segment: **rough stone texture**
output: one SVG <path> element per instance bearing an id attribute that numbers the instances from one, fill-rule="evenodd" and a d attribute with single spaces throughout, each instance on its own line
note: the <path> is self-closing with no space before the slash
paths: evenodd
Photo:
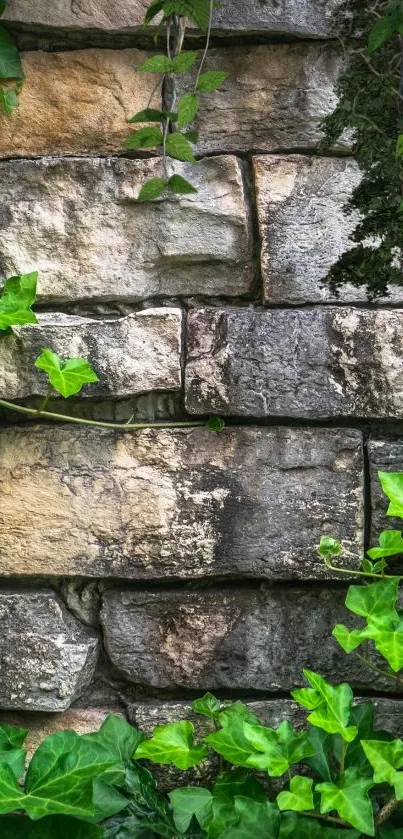
<path id="1" fill-rule="evenodd" d="M 99 377 L 99 382 L 86 385 L 82 391 L 81 396 L 104 398 L 124 396 L 154 390 L 178 390 L 181 386 L 181 309 L 150 309 L 116 320 L 96 320 L 59 314 L 38 315 L 39 324 L 16 328 L 13 334 L 3 337 L 0 343 L 0 391 L 3 399 L 14 400 L 45 393 L 48 387 L 46 374 L 36 368 L 33 363 L 39 355 L 42 347 L 48 347 L 64 358 L 79 357 L 87 359 Z"/>
<path id="2" fill-rule="evenodd" d="M 28 762 L 35 751 L 47 736 L 62 730 L 74 730 L 79 734 L 85 734 L 93 732 L 100 728 L 106 717 L 110 713 L 121 715 L 121 710 L 113 708 L 92 708 L 88 709 L 72 708 L 63 713 L 55 713 L 51 715 L 42 713 L 5 712 L 0 713 L 0 723 L 25 728 L 29 730 L 24 746 L 27 750 L 27 756 Z"/>
<path id="3" fill-rule="evenodd" d="M 188 326 L 188 357 L 186 373 L 186 400 L 188 410 L 194 414 L 217 413 L 225 415 L 264 417 L 296 417 L 317 419 L 344 416 L 371 418 L 400 417 L 403 410 L 403 310 L 388 310 L 368 311 L 350 308 L 327 307 L 322 309 L 257 311 L 247 310 L 200 310 L 190 312 Z"/>
<path id="4" fill-rule="evenodd" d="M 212 50 L 205 65 L 209 69 L 223 69 L 231 74 L 220 90 L 204 98 L 197 125 L 200 132 L 198 153 L 241 150 L 273 151 L 315 147 L 321 136 L 319 125 L 324 116 L 333 110 L 335 102 L 334 85 L 341 67 L 341 51 L 332 45 L 294 43 Z M 136 50 L 89 50 L 56 53 L 35 52 L 26 53 L 24 57 L 25 82 L 19 108 L 10 120 L 4 120 L 0 138 L 0 157 L 26 157 L 46 155 L 122 152 L 124 141 L 130 131 L 126 120 L 147 104 L 155 82 L 154 74 L 138 73 L 138 67 L 146 55 Z M 189 89 L 189 78 L 182 83 Z"/>
<path id="5" fill-rule="evenodd" d="M 344 594 L 341 590 L 300 588 L 249 590 L 245 588 L 239 590 L 221 588 L 195 591 L 135 592 L 111 590 L 105 594 L 101 616 L 107 653 L 124 677 L 133 682 L 154 688 L 205 690 L 225 689 L 229 692 L 236 690 L 286 691 L 303 682 L 301 671 L 304 666 L 321 673 L 332 681 L 348 681 L 357 688 L 373 688 L 373 673 L 343 652 L 330 635 L 335 624 L 348 621 L 349 614 L 344 606 Z M 379 678 L 377 685 L 380 690 L 391 691 L 395 685 Z"/>
<path id="6" fill-rule="evenodd" d="M 403 441 L 398 439 L 371 439 L 368 445 L 371 485 L 372 509 L 372 533 L 374 544 L 377 544 L 379 534 L 381 530 L 394 529 L 401 531 L 403 528 L 401 519 L 396 519 L 386 516 L 386 512 L 389 502 L 382 490 L 378 476 L 378 471 L 395 472 L 403 472 Z M 396 565 L 394 558 L 388 560 L 391 566 Z M 400 567 L 395 573 L 403 573 Z"/>
<path id="7" fill-rule="evenodd" d="M 222 0 L 221 7 L 214 12 L 213 29 L 221 34 L 240 33 L 265 33 L 288 34 L 315 37 L 323 37 L 329 34 L 332 9 L 337 7 L 337 0 L 284 0 L 280 3 L 263 3 L 259 0 L 251 0 L 245 9 L 244 0 Z M 126 0 L 122 2 L 107 0 L 86 0 L 79 2 L 64 0 L 42 0 L 37 4 L 30 4 L 25 0 L 10 0 L 3 20 L 32 26 L 40 26 L 46 29 L 53 27 L 60 29 L 85 30 L 93 29 L 109 32 L 138 32 L 141 28 L 145 12 L 149 4 L 148 0 Z"/>
<path id="8" fill-rule="evenodd" d="M 34 426 L 5 429 L 0 436 L 0 574 L 40 574 L 147 579 L 245 575 L 249 577 L 322 579 L 330 577 L 315 551 L 322 532 L 342 534 L 350 560 L 355 563 L 362 551 L 362 484 L 361 441 L 358 432 L 331 429 L 231 428 L 218 435 L 203 428 L 183 431 L 151 430 L 135 434 L 86 429 Z"/>
<path id="9" fill-rule="evenodd" d="M 328 301 L 334 298 L 326 288 L 321 288 L 321 283 L 331 267 L 350 245 L 349 236 L 360 219 L 357 212 L 348 217 L 343 214 L 342 209 L 360 180 L 359 168 L 353 159 L 316 158 L 297 156 L 263 156 L 254 158 L 254 170 L 261 241 L 261 259 L 265 301 L 270 304 L 296 304 Z M 365 300 L 365 294 L 353 287 L 345 288 L 341 292 L 343 301 Z"/>
<path id="10" fill-rule="evenodd" d="M 0 708 L 51 712 L 64 711 L 90 682 L 94 674 L 97 659 L 98 643 L 95 633 L 84 627 L 66 610 L 53 592 L 42 591 L 19 593 L 0 591 L 0 634 L 2 641 L 0 656 Z M 37 500 L 32 497 L 31 501 L 36 510 Z"/>
<path id="11" fill-rule="evenodd" d="M 159 296 L 179 295 L 234 296 L 249 293 L 253 282 L 249 222 L 245 200 L 241 165 L 234 157 L 228 156 L 202 162 L 198 167 L 180 164 L 175 168 L 198 187 L 198 194 L 168 198 L 145 204 L 135 202 L 141 186 L 150 177 L 161 174 L 159 161 L 85 159 L 0 162 L 0 189 L 4 202 L 0 223 L 0 265 L 4 276 L 39 269 L 38 300 L 43 301 L 132 301 Z"/>

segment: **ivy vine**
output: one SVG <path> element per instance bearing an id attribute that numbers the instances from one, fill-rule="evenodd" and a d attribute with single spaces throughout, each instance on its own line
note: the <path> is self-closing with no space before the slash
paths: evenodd
<path id="1" fill-rule="evenodd" d="M 337 86 L 339 101 L 335 111 L 324 121 L 325 139 L 322 149 L 329 150 L 346 130 L 353 133 L 353 153 L 363 174 L 362 179 L 344 209 L 347 215 L 358 210 L 362 217 L 351 236 L 353 247 L 344 253 L 332 267 L 325 281 L 332 292 L 338 293 L 344 284 L 350 283 L 357 287 L 365 287 L 370 300 L 388 294 L 391 285 L 403 285 L 402 268 L 403 246 L 403 0 L 346 0 L 339 11 L 336 23 L 340 26 L 349 45 L 347 68 L 341 76 Z"/>

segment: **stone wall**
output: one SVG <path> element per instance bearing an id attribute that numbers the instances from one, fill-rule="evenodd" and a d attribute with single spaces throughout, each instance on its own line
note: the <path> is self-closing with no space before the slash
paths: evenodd
<path id="1" fill-rule="evenodd" d="M 356 218 L 345 218 L 340 209 L 360 177 L 345 142 L 329 158 L 316 154 L 321 120 L 334 106 L 333 86 L 344 60 L 330 29 L 332 3 L 327 0 L 225 1 L 215 16 L 209 66 L 231 71 L 223 87 L 204 102 L 199 118 L 201 163 L 195 169 L 181 163 L 175 168 L 198 185 L 198 193 L 139 205 L 134 200 L 144 179 L 160 172 L 159 159 L 122 152 L 128 117 L 146 105 L 154 80 L 137 70 L 152 42 L 140 27 L 147 0 L 43 0 L 39 3 L 9 0 L 6 23 L 23 48 L 26 79 L 18 112 L 0 122 L 0 267 L 3 277 L 39 269 L 39 325 L 20 328 L 0 342 L 0 397 L 37 406 L 45 381 L 32 363 L 42 346 L 91 359 L 100 381 L 84 390 L 81 399 L 53 403 L 58 410 L 96 419 L 195 420 L 217 413 L 228 420 L 221 435 L 203 428 L 146 430 L 136 433 L 48 423 L 25 423 L 19 414 L 2 412 L 0 435 L 0 705 L 3 720 L 29 722 L 34 743 L 42 732 L 66 725 L 82 731 L 97 725 L 108 709 L 127 709 L 131 718 L 144 726 L 187 713 L 187 699 L 209 689 L 254 701 L 267 722 L 287 713 L 300 722 L 295 706 L 283 698 L 308 666 L 336 681 L 349 677 L 358 691 L 373 692 L 372 674 L 347 659 L 330 636 L 333 623 L 344 620 L 344 584 L 324 568 L 314 551 L 322 532 L 342 538 L 352 567 L 358 564 L 372 526 L 381 527 L 385 506 L 375 480 L 377 468 L 402 469 L 403 447 L 399 434 L 402 409 L 403 293 L 398 291 L 379 308 L 368 306 L 361 292 L 351 288 L 337 301 L 320 284 L 329 266 L 347 246 Z M 394 727 L 401 711 L 398 697 L 379 700 L 380 716 Z M 186 45 L 199 44 L 200 33 L 192 31 Z M 387 683 L 378 685 L 383 695 L 394 689 Z"/>

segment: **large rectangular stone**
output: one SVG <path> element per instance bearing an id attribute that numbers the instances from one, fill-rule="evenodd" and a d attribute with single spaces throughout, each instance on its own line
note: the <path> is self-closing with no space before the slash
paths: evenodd
<path id="1" fill-rule="evenodd" d="M 38 3 L 27 3 L 27 0 L 9 0 L 4 18 L 5 21 L 47 31 L 53 28 L 75 32 L 92 30 L 110 33 L 135 33 L 141 31 L 145 12 L 149 4 L 147 0 L 88 0 L 78 3 L 61 0 L 42 0 Z M 290 0 L 285 4 L 262 3 L 261 0 L 250 0 L 246 6 L 244 0 L 222 0 L 220 7 L 213 12 L 213 31 L 223 35 L 239 33 L 258 34 L 284 34 L 313 37 L 325 37 L 329 35 L 332 12 L 339 0 Z"/>
<path id="2" fill-rule="evenodd" d="M 241 163 L 232 157 L 226 156 L 204 161 L 196 167 L 178 163 L 177 170 L 198 187 L 198 194 L 167 197 L 151 203 L 137 203 L 135 199 L 146 179 L 162 173 L 159 161 L 87 159 L 49 159 L 37 161 L 16 161 L 0 163 L 0 188 L 3 204 L 0 214 L 0 266 L 6 276 L 39 269 L 38 298 L 40 302 L 115 301 L 134 301 L 158 297 L 204 295 L 234 297 L 247 294 L 252 288 L 254 276 L 251 260 L 250 224 L 245 197 Z"/>
<path id="3" fill-rule="evenodd" d="M 257 417 L 285 417 L 318 419 L 335 417 L 384 418 L 401 417 L 403 409 L 402 355 L 403 351 L 403 310 L 366 310 L 343 307 L 326 307 L 313 309 L 260 311 L 232 309 L 203 309 L 190 312 L 188 322 L 188 348 L 186 374 L 186 402 L 188 410 L 194 414 L 216 413 L 226 415 Z"/>
<path id="4" fill-rule="evenodd" d="M 92 680 L 97 662 L 98 641 L 94 632 L 85 627 L 68 612 L 52 591 L 13 592 L 1 590 L 0 595 L 0 630 L 1 640 L 0 663 L 0 708 L 8 709 L 53 712 L 66 710 Z M 32 506 L 36 506 L 37 500 L 32 496 Z"/>
<path id="5" fill-rule="evenodd" d="M 339 589 L 273 588 L 267 590 L 227 589 L 222 587 L 208 590 L 141 592 L 110 590 L 105 594 L 101 616 L 107 653 L 122 675 L 131 682 L 159 689 L 184 688 L 194 690 L 286 691 L 304 683 L 302 668 L 306 667 L 320 673 L 332 682 L 348 681 L 357 689 L 374 689 L 373 672 L 355 658 L 344 653 L 331 635 L 334 624 L 346 622 L 351 616 L 344 606 L 345 593 Z M 380 676 L 376 687 L 381 691 L 394 689 L 394 683 Z"/>
<path id="6" fill-rule="evenodd" d="M 347 556 L 354 565 L 362 552 L 362 468 L 360 436 L 357 432 L 331 429 L 231 428 L 218 435 L 203 428 L 183 431 L 151 430 L 135 434 L 62 427 L 4 428 L 0 435 L 0 574 L 105 577 L 151 579 L 243 576 L 272 579 L 320 579 L 332 577 L 315 552 L 322 532 L 344 536 Z"/>
<path id="7" fill-rule="evenodd" d="M 371 439 L 368 444 L 372 509 L 372 532 L 373 544 L 377 544 L 379 534 L 382 530 L 395 529 L 399 531 L 403 530 L 403 524 L 400 518 L 387 517 L 386 512 L 390 502 L 383 493 L 378 476 L 378 471 L 391 472 L 403 472 L 403 441 L 395 436 L 388 439 Z M 387 561 L 392 569 L 397 560 L 392 558 Z M 396 573 L 401 573 L 401 562 Z"/>
<path id="8" fill-rule="evenodd" d="M 77 357 L 87 359 L 98 375 L 99 382 L 86 385 L 81 392 L 81 396 L 100 398 L 121 397 L 156 390 L 179 390 L 181 386 L 181 309 L 148 309 L 114 320 L 91 319 L 61 314 L 38 314 L 38 324 L 14 328 L 14 332 L 0 339 L 0 393 L 4 400 L 14 400 L 47 393 L 48 385 L 46 374 L 33 365 L 44 346 L 59 354 L 62 358 Z"/>
<path id="9" fill-rule="evenodd" d="M 207 69 L 226 70 L 230 75 L 220 90 L 203 98 L 197 124 L 200 135 L 197 153 L 243 150 L 268 151 L 314 148 L 322 136 L 320 122 L 334 107 L 336 100 L 333 88 L 341 67 L 341 52 L 334 45 L 294 43 L 211 50 L 207 62 Z M 27 52 L 23 60 L 26 79 L 20 98 L 20 106 L 12 118 L 3 120 L 0 138 L 0 157 L 26 157 L 61 154 L 105 154 L 124 151 L 124 140 L 129 134 L 128 118 L 147 105 L 155 83 L 155 75 L 137 72 L 147 54 L 134 50 L 90 50 L 64 52 Z M 185 77 L 182 83 L 187 91 L 193 79 Z"/>

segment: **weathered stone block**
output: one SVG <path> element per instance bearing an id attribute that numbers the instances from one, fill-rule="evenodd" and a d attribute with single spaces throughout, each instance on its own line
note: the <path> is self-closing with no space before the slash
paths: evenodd
<path id="1" fill-rule="evenodd" d="M 5 428 L 0 436 L 0 574 L 41 574 L 142 579 L 191 578 L 210 576 L 240 576 L 274 579 L 317 579 L 330 577 L 315 551 L 322 532 L 344 535 L 349 560 L 354 564 L 362 552 L 362 469 L 359 433 L 332 429 L 231 428 L 218 435 L 203 428 L 185 431 L 151 430 L 135 434 L 62 427 Z"/>
<path id="2" fill-rule="evenodd" d="M 7 709 L 53 712 L 66 710 L 90 682 L 93 676 L 97 660 L 98 642 L 95 634 L 74 618 L 64 607 L 53 592 L 46 591 L 17 593 L 4 591 L 0 592 L 0 633 L 2 641 L 0 655 L 0 708 Z"/>
<path id="3" fill-rule="evenodd" d="M 262 417 L 296 417 L 316 419 L 343 416 L 374 418 L 401 417 L 403 409 L 403 386 L 401 370 L 403 347 L 403 310 L 369 310 L 328 307 L 323 309 L 258 311 L 246 310 L 197 310 L 190 313 L 188 325 L 188 358 L 186 372 L 187 409 L 194 414 L 216 413 L 227 415 Z"/>
<path id="4" fill-rule="evenodd" d="M 286 691 L 304 682 L 301 671 L 304 666 L 319 672 L 333 682 L 348 681 L 357 688 L 373 688 L 373 673 L 358 661 L 346 655 L 331 635 L 334 624 L 345 622 L 349 614 L 344 606 L 344 594 L 341 590 L 296 588 L 280 589 L 276 587 L 269 590 L 238 590 L 221 588 L 199 591 L 134 592 L 111 590 L 105 594 L 102 617 L 107 654 L 123 676 L 132 682 L 156 688 L 183 688 L 195 690 L 245 690 Z M 378 689 L 393 691 L 393 683 L 379 677 Z"/>
<path id="5" fill-rule="evenodd" d="M 402 519 L 387 517 L 386 512 L 389 502 L 382 490 L 378 476 L 378 471 L 395 472 L 403 472 L 403 440 L 390 438 L 382 440 L 378 439 L 371 439 L 368 445 L 371 484 L 372 512 L 372 536 L 376 545 L 380 531 L 390 529 L 403 530 Z M 391 567 L 396 566 L 396 562 L 393 558 L 388 560 Z M 400 567 L 395 573 L 402 573 Z"/>
<path id="6" fill-rule="evenodd" d="M 221 89 L 203 99 L 197 127 L 201 133 L 197 153 L 243 150 L 270 151 L 315 147 L 321 137 L 320 122 L 333 109 L 336 100 L 333 88 L 341 67 L 341 52 L 332 45 L 295 43 L 212 50 L 207 61 L 207 69 L 225 70 L 231 74 Z M 122 152 L 124 141 L 129 133 L 128 119 L 137 111 L 146 106 L 155 84 L 155 75 L 137 72 L 147 54 L 135 50 L 88 50 L 83 51 L 26 53 L 23 60 L 26 77 L 18 111 L 2 125 L 0 140 L 0 157 L 5 157 Z M 189 90 L 189 78 L 183 81 Z"/>
<path id="7" fill-rule="evenodd" d="M 81 396 L 104 398 L 124 396 L 154 390 L 178 390 L 181 385 L 181 309 L 161 309 L 146 310 L 115 320 L 97 320 L 58 314 L 42 314 L 38 316 L 39 324 L 15 328 L 14 333 L 3 337 L 0 343 L 0 393 L 5 400 L 13 400 L 44 394 L 47 390 L 47 376 L 33 365 L 42 348 L 46 346 L 63 357 L 81 357 L 87 359 L 99 376 L 99 382 L 84 387 Z"/>
<path id="8" fill-rule="evenodd" d="M 65 0 L 43 0 L 37 4 L 27 4 L 26 0 L 10 0 L 3 20 L 28 26 L 41 27 L 46 30 L 53 28 L 76 31 L 93 29 L 105 32 L 137 32 L 141 30 L 145 12 L 148 5 L 147 0 L 125 0 L 121 2 L 106 0 L 88 0 L 78 3 Z M 244 0 L 222 0 L 221 7 L 213 12 L 213 30 L 228 35 L 232 33 L 276 33 L 315 37 L 323 37 L 329 34 L 332 10 L 337 7 L 337 0 L 305 0 L 301 2 L 290 0 L 284 4 L 262 4 L 260 0 L 251 0 L 245 9 Z"/>
<path id="9" fill-rule="evenodd" d="M 341 210 L 360 181 L 360 172 L 354 160 L 296 156 L 263 156 L 254 158 L 254 168 L 260 233 L 262 245 L 261 252 L 265 302 L 272 304 L 290 303 L 295 304 L 327 301 L 334 298 L 321 284 L 331 267 L 350 245 L 349 236 L 359 221 L 358 212 L 346 217 Z M 365 293 L 353 287 L 343 287 L 341 294 L 343 300 L 354 301 L 365 299 Z"/>
<path id="10" fill-rule="evenodd" d="M 247 294 L 253 283 L 249 222 L 240 163 L 231 156 L 204 161 L 197 167 L 179 164 L 177 169 L 198 187 L 198 194 L 168 198 L 145 204 L 134 201 L 146 179 L 161 173 L 159 161 L 84 159 L 53 159 L 0 163 L 0 189 L 4 199 L 3 214 L 0 218 L 0 265 L 6 276 L 37 269 L 41 272 L 38 290 L 39 301 L 130 301 L 174 295 L 234 296 Z"/>

